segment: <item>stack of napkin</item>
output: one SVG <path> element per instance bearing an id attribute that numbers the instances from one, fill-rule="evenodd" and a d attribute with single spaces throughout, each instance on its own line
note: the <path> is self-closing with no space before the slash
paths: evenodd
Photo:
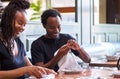
<path id="1" fill-rule="evenodd" d="M 112 75 L 114 78 L 120 78 L 120 71 L 114 71 Z"/>
<path id="2" fill-rule="evenodd" d="M 112 56 L 108 55 L 110 56 L 106 55 L 107 62 L 108 61 L 117 61 L 119 57 L 117 56 Z"/>
<path id="3" fill-rule="evenodd" d="M 42 78 L 36 78 L 35 76 L 31 76 L 28 78 L 25 79 L 55 79 L 55 75 L 53 74 L 49 74 L 47 75 L 43 75 Z"/>

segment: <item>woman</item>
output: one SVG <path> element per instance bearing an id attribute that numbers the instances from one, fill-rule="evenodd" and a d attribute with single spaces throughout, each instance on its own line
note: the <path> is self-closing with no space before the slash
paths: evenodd
<path id="1" fill-rule="evenodd" d="M 0 79 L 23 79 L 25 78 L 25 74 L 32 75 L 38 78 L 42 77 L 42 74 L 46 74 L 51 73 L 57 74 L 52 70 L 50 70 L 46 68 L 36 66 L 32 66 L 32 65 L 28 59 L 25 52 L 23 44 L 20 40 L 18 36 L 24 29 L 26 23 L 25 10 L 26 9 L 28 9 L 30 5 L 28 1 L 24 0 L 11 0 L 11 1 L 5 9 L 1 19 L 0 30 Z"/>

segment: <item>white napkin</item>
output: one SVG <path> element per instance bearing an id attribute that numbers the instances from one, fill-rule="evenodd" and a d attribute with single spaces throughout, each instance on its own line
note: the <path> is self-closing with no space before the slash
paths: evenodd
<path id="1" fill-rule="evenodd" d="M 112 74 L 113 77 L 116 78 L 120 78 L 120 71 L 114 71 Z"/>
<path id="2" fill-rule="evenodd" d="M 108 56 L 107 54 L 106 57 L 107 61 L 117 61 L 119 58 L 119 56 L 111 55 Z"/>
<path id="3" fill-rule="evenodd" d="M 36 78 L 35 76 L 31 76 L 28 78 L 25 79 L 55 79 L 55 75 L 53 74 L 49 74 L 47 75 L 42 75 L 42 78 Z"/>
<path id="4" fill-rule="evenodd" d="M 76 57 L 72 52 L 70 49 L 67 54 L 60 59 L 58 63 L 59 68 L 58 72 L 60 72 L 66 70 L 77 71 L 81 69 L 81 68 L 77 61 L 76 62 Z M 55 56 L 56 54 L 56 53 L 59 51 L 56 51 Z"/>

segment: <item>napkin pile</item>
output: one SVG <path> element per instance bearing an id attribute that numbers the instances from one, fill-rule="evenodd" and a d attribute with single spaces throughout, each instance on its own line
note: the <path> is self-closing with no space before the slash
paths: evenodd
<path id="1" fill-rule="evenodd" d="M 55 75 L 53 74 L 49 74 L 47 75 L 43 75 L 42 78 L 36 78 L 35 76 L 31 76 L 28 78 L 25 79 L 55 79 Z"/>

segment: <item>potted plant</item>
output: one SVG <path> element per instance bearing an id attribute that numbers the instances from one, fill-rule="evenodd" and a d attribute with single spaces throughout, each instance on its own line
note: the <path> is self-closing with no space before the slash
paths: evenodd
<path id="1" fill-rule="evenodd" d="M 39 20 L 40 19 L 41 11 L 42 0 L 37 0 L 37 2 L 36 3 L 32 2 L 30 6 L 30 7 L 33 11 L 33 13 L 30 19 L 31 20 Z"/>

